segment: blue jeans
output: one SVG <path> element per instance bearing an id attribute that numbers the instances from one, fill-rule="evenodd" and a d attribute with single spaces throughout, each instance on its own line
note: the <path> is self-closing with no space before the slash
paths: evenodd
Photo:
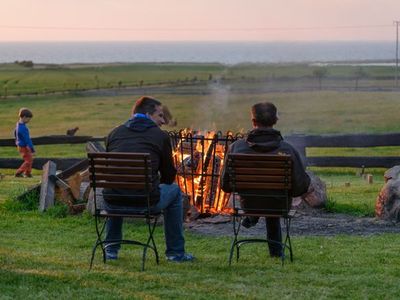
<path id="1" fill-rule="evenodd" d="M 168 184 L 159 184 L 160 194 L 160 200 L 154 207 L 153 212 L 163 212 L 164 218 L 164 229 L 166 244 L 166 256 L 177 255 L 184 255 L 184 246 L 185 242 L 183 234 L 183 206 L 181 192 L 179 188 L 176 184 L 166 185 Z M 106 229 L 106 240 L 118 240 L 122 239 L 122 231 L 123 217 L 112 217 L 107 220 Z M 107 246 L 107 252 L 119 253 L 120 244 Z"/>

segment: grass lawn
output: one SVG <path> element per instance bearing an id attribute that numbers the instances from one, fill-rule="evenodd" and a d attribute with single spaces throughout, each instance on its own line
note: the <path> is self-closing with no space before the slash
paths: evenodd
<path id="1" fill-rule="evenodd" d="M 103 265 L 98 254 L 94 270 L 88 271 L 90 251 L 95 239 L 94 220 L 88 216 L 65 216 L 65 209 L 60 205 L 41 215 L 31 204 L 18 205 L 10 200 L 28 186 L 38 183 L 42 171 L 34 170 L 34 178 L 13 178 L 14 170 L 1 169 L 0 173 L 7 175 L 0 182 L 0 299 L 46 299 L 50 298 L 71 299 L 115 298 L 140 299 L 224 299 L 231 298 L 276 299 L 345 298 L 398 299 L 400 295 L 398 282 L 400 257 L 398 253 L 399 235 L 389 234 L 371 236 L 293 237 L 295 261 L 282 267 L 279 261 L 266 258 L 265 247 L 249 246 L 244 248 L 240 262 L 229 268 L 227 262 L 230 238 L 203 236 L 187 233 L 187 250 L 195 254 L 199 260 L 190 264 L 171 264 L 163 260 L 157 267 L 150 253 L 146 272 L 140 272 L 140 250 L 125 246 L 118 261 Z M 383 133 L 400 131 L 398 119 L 399 92 L 320 92 L 241 94 L 233 93 L 228 86 L 210 87 L 211 94 L 199 95 L 154 95 L 169 107 L 178 121 L 178 126 L 167 130 L 185 128 L 245 131 L 250 128 L 250 105 L 264 100 L 273 102 L 279 107 L 280 117 L 278 127 L 284 135 L 295 133 L 312 134 L 341 133 Z M 146 82 L 162 79 L 174 80 L 196 76 L 200 79 L 207 79 L 210 73 L 231 80 L 251 78 L 283 78 L 289 75 L 300 79 L 312 76 L 312 70 L 303 66 L 226 66 L 218 65 L 196 66 L 163 65 L 151 66 L 138 64 L 127 66 L 70 66 L 64 69 L 27 70 L 15 65 L 0 65 L 0 82 L 7 86 L 8 92 L 19 93 L 23 88 L 41 90 L 50 88 L 59 89 L 73 87 L 79 81 L 81 87 L 90 87 L 102 82 L 107 86 L 145 79 Z M 30 127 L 32 136 L 64 134 L 67 128 L 80 126 L 79 135 L 105 136 L 113 127 L 127 120 L 135 97 L 85 97 L 66 95 L 0 98 L 0 138 L 12 138 L 18 110 L 22 106 L 31 108 L 34 114 Z M 310 168 L 328 184 L 328 210 L 366 216 L 373 215 L 375 199 L 383 183 L 383 169 L 369 169 L 365 171 L 374 175 L 374 183 L 370 185 L 355 175 L 357 170 L 349 168 Z M 312 156 L 325 155 L 398 155 L 399 147 L 379 147 L 367 149 L 341 148 L 330 149 L 316 148 L 307 149 L 307 154 Z M 84 145 L 49 145 L 37 147 L 37 157 L 85 157 Z M 354 70 L 348 67 L 332 67 L 327 71 L 333 76 L 348 77 Z M 369 76 L 376 78 L 392 75 L 388 69 L 372 68 L 367 70 Z M 0 157 L 19 157 L 14 147 L 0 147 Z M 125 226 L 143 237 L 146 229 L 142 224 L 130 223 Z M 164 249 L 162 228 L 157 228 L 156 239 L 162 254 Z"/>
<path id="2" fill-rule="evenodd" d="M 399 235 L 391 234 L 371 236 L 293 237 L 295 261 L 282 267 L 279 260 L 267 258 L 265 246 L 249 245 L 242 250 L 241 260 L 229 268 L 227 260 L 231 237 L 211 237 L 186 233 L 186 249 L 196 255 L 197 259 L 194 263 L 180 264 L 168 263 L 162 258 L 159 267 L 155 263 L 153 254 L 149 254 L 145 272 L 140 272 L 140 248 L 125 247 L 121 250 L 120 260 L 103 265 L 99 251 L 92 271 L 88 271 L 91 248 L 95 239 L 94 220 L 87 215 L 71 217 L 57 218 L 48 213 L 43 214 L 33 211 L 11 211 L 3 206 L 0 211 L 1 242 L 0 247 L 0 279 L 1 298 L 28 299 L 95 299 L 240 299 L 309 299 L 313 298 L 324 299 L 356 299 L 360 298 L 377 299 L 395 299 L 400 297 L 400 288 L 398 284 L 400 257 L 398 253 Z M 144 238 L 146 227 L 137 223 L 126 223 L 125 230 Z M 160 226 L 156 231 L 156 241 L 161 254 L 164 250 L 163 231 Z"/>

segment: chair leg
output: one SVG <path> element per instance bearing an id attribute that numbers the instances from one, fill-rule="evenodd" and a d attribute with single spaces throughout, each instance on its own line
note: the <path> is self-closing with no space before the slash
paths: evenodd
<path id="1" fill-rule="evenodd" d="M 95 219 L 96 231 L 97 235 L 97 239 L 93 248 L 91 257 L 89 270 L 93 269 L 92 268 L 96 250 L 98 246 L 101 246 L 103 257 L 103 263 L 107 262 L 106 261 L 106 256 L 105 251 L 104 242 L 101 237 L 104 231 L 107 219 L 105 219 L 100 229 L 99 230 L 99 225 L 100 219 L 96 214 Z"/>
<path id="2" fill-rule="evenodd" d="M 155 254 L 156 258 L 156 263 L 159 264 L 159 257 L 157 247 L 154 239 L 154 235 L 153 235 L 158 221 L 158 217 L 157 216 L 154 220 L 152 231 L 151 238 L 152 243 L 153 247 L 153 250 Z"/>
<path id="3" fill-rule="evenodd" d="M 157 218 L 156 217 L 152 223 L 150 218 L 148 218 L 147 217 L 146 222 L 148 226 L 149 235 L 148 239 L 146 243 L 143 247 L 144 247 L 143 251 L 142 260 L 142 269 L 140 270 L 144 271 L 145 266 L 145 262 L 148 248 L 151 248 L 155 254 L 156 258 L 156 263 L 159 264 L 159 257 L 158 252 L 153 235 L 156 227 L 157 222 Z M 150 246 L 150 241 L 153 244 L 151 245 Z"/>
<path id="4" fill-rule="evenodd" d="M 241 221 L 241 218 L 236 216 L 233 216 L 233 224 L 234 240 L 232 241 L 229 258 L 229 265 L 231 265 L 232 260 L 235 249 L 236 249 L 236 260 L 238 263 L 239 257 L 239 252 L 238 239 L 238 235 L 240 230 L 241 224 L 240 219 Z"/>
<path id="5" fill-rule="evenodd" d="M 293 253 L 291 241 L 290 235 L 290 231 L 291 219 L 289 218 L 284 218 L 284 221 L 286 229 L 286 236 L 284 244 L 285 249 L 287 247 L 289 251 L 290 259 L 291 262 L 293 262 Z"/>

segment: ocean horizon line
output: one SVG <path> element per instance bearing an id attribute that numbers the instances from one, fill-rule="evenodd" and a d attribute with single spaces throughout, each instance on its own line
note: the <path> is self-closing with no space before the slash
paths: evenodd
<path id="1" fill-rule="evenodd" d="M 170 41 L 150 42 L 130 42 L 126 41 L 112 42 L 75 41 L 71 42 L 0 42 L 0 63 L 28 60 L 38 63 L 60 64 L 81 63 L 112 63 L 153 62 L 208 63 L 212 62 L 226 64 L 251 63 L 278 63 L 311 62 L 367 61 L 390 60 L 395 58 L 395 42 L 379 41 L 349 41 L 341 42 L 325 41 L 301 42 L 297 41 L 273 42 L 246 42 L 230 41 L 186 42 L 182 41 L 174 42 Z"/>
<path id="2" fill-rule="evenodd" d="M 267 41 L 255 40 L 89 40 L 42 40 L 19 40 L 15 41 L 0 41 L 0 44 L 11 43 L 244 43 L 278 43 L 391 43 L 395 44 L 395 40 L 271 40 Z"/>

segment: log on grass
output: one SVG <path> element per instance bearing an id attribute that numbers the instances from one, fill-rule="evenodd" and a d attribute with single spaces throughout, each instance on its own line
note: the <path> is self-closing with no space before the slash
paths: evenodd
<path id="1" fill-rule="evenodd" d="M 39 209 L 42 212 L 49 208 L 50 207 L 54 206 L 55 188 L 55 184 L 54 180 L 51 179 L 51 177 L 56 175 L 56 173 L 57 167 L 55 163 L 51 161 L 48 161 L 43 167 L 42 179 L 41 184 L 40 194 Z"/>

